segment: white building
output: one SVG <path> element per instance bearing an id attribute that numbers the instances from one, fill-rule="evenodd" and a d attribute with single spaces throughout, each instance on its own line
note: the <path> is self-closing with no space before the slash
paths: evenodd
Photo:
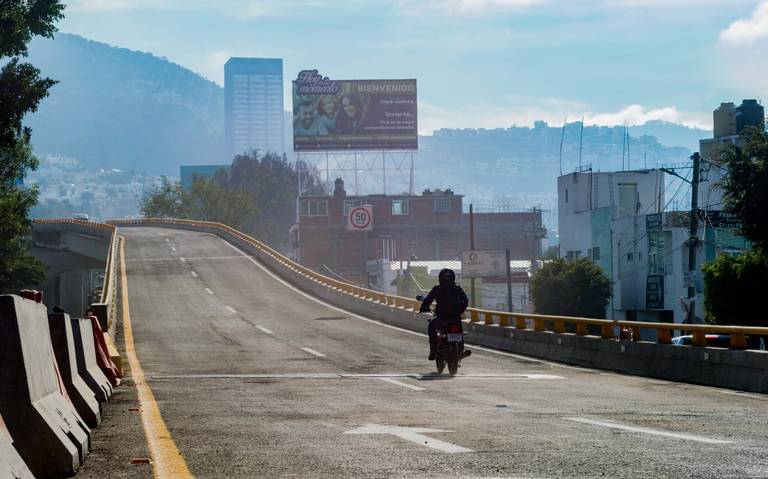
<path id="1" fill-rule="evenodd" d="M 284 135 L 283 70 L 282 59 L 248 58 L 230 58 L 225 65 L 225 124 L 228 158 L 257 148 L 261 154 L 269 152 L 280 154 L 284 153 Z"/>

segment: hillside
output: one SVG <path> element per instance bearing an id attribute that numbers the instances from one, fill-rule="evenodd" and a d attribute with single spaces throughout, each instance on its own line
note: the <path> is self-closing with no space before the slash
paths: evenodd
<path id="1" fill-rule="evenodd" d="M 223 89 L 189 70 L 151 54 L 114 47 L 70 34 L 58 33 L 54 40 L 36 39 L 31 43 L 29 61 L 41 69 L 44 74 L 58 81 L 42 104 L 38 112 L 27 119 L 26 123 L 33 128 L 33 142 L 35 150 L 39 155 L 51 154 L 77 158 L 86 165 L 103 168 L 133 169 L 158 174 L 178 175 L 178 164 L 220 162 L 223 149 Z"/>

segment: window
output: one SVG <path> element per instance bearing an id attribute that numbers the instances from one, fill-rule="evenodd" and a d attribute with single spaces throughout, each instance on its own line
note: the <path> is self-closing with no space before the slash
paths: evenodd
<path id="1" fill-rule="evenodd" d="M 394 216 L 409 215 L 409 201 L 406 199 L 401 199 L 399 200 L 392 200 L 391 214 Z"/>
<path id="2" fill-rule="evenodd" d="M 349 199 L 344 201 L 343 218 L 347 218 L 351 209 L 358 206 L 362 206 L 362 199 L 353 199 L 349 200 Z"/>
<path id="3" fill-rule="evenodd" d="M 565 203 L 568 203 L 569 199 L 568 201 L 568 190 L 566 187 L 565 192 Z"/>
<path id="4" fill-rule="evenodd" d="M 633 254 L 634 253 L 630 252 L 628 253 L 627 254 L 627 262 L 632 262 L 633 260 Z"/>
<path id="5" fill-rule="evenodd" d="M 327 216 L 327 200 L 301 200 L 300 207 L 300 216 Z"/>
<path id="6" fill-rule="evenodd" d="M 577 259 L 581 258 L 581 250 L 576 250 L 574 255 L 575 259 Z"/>
<path id="7" fill-rule="evenodd" d="M 433 208 L 434 212 L 451 212 L 451 198 L 444 197 L 442 198 L 435 198 L 433 202 Z"/>
<path id="8" fill-rule="evenodd" d="M 593 261 L 599 261 L 600 259 L 600 248 L 598 247 L 593 247 L 592 250 L 592 257 Z"/>
<path id="9" fill-rule="evenodd" d="M 574 258 L 574 251 L 567 251 L 566 256 L 566 260 L 568 261 L 572 261 Z"/>
<path id="10" fill-rule="evenodd" d="M 618 212 L 619 217 L 635 215 L 637 204 L 637 183 L 618 183 L 618 195 L 619 199 Z"/>

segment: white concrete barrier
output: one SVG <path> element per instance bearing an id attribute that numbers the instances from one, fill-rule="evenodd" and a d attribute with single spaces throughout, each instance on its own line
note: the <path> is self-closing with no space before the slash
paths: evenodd
<path id="1" fill-rule="evenodd" d="M 96 399 L 100 402 L 105 402 L 112 396 L 113 389 L 108 379 L 97 365 L 95 345 L 91 320 L 83 318 L 71 318 L 71 322 L 75 343 L 75 351 L 78 373 L 95 395 Z"/>
<path id="2" fill-rule="evenodd" d="M 71 320 L 68 314 L 56 313 L 48 316 L 52 344 L 61 375 L 69 397 L 78 413 L 91 429 L 99 426 L 101 419 L 101 409 L 94 393 L 78 373 L 75 338 L 72 329 Z"/>
<path id="3" fill-rule="evenodd" d="M 13 440 L 7 430 L 1 415 L 0 417 L 0 479 L 34 479 L 34 477 L 13 446 Z"/>
<path id="4" fill-rule="evenodd" d="M 79 467 L 87 453 L 90 445 L 90 430 L 61 391 L 49 332 L 46 308 L 41 304 L 13 295 L 0 295 L 0 414 L 4 419 L 19 454 L 35 476 L 64 476 L 73 474 Z"/>

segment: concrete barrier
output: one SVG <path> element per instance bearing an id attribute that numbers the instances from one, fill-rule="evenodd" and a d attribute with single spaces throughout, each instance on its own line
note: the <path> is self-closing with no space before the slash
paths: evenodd
<path id="1" fill-rule="evenodd" d="M 1 416 L 0 417 L 0 479 L 34 479 L 34 477 L 13 446 L 13 440 L 9 433 Z"/>
<path id="2" fill-rule="evenodd" d="M 94 316 L 86 317 L 91 323 L 97 363 L 102 372 L 108 379 L 113 387 L 117 387 L 120 383 L 120 373 L 115 365 L 111 360 L 106 341 L 98 319 Z"/>
<path id="3" fill-rule="evenodd" d="M 71 322 L 73 333 L 75 340 L 75 350 L 77 363 L 78 373 L 88 386 L 94 392 L 96 399 L 100 402 L 105 402 L 111 397 L 113 390 L 109 381 L 98 366 L 96 357 L 95 342 L 93 335 L 93 331 L 90 319 L 78 318 L 71 318 Z"/>
<path id="4" fill-rule="evenodd" d="M 79 467 L 88 451 L 90 443 L 90 430 L 59 390 L 59 386 L 55 368 L 55 358 L 49 332 L 46 308 L 41 304 L 13 295 L 0 295 L 0 414 L 4 419 L 19 454 L 35 476 L 57 476 L 73 474 Z"/>
<path id="5" fill-rule="evenodd" d="M 78 413 L 88 426 L 93 428 L 98 426 L 101 420 L 101 411 L 100 404 L 97 400 L 94 393 L 80 376 L 78 372 L 75 341 L 69 314 L 57 313 L 48 316 L 52 344 L 64 385 L 70 399 Z"/>

